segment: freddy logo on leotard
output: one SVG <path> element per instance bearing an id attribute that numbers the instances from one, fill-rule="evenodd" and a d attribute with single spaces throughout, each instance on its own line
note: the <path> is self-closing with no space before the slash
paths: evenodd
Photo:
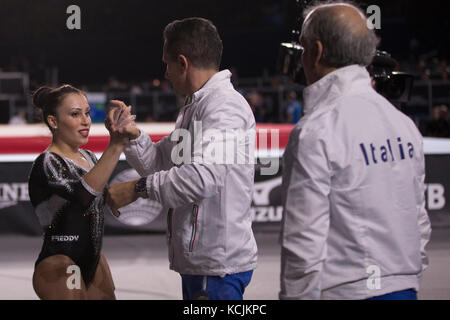
<path id="1" fill-rule="evenodd" d="M 79 235 L 55 235 L 51 237 L 52 242 L 53 241 L 62 242 L 69 242 L 78 241 L 79 237 Z"/>

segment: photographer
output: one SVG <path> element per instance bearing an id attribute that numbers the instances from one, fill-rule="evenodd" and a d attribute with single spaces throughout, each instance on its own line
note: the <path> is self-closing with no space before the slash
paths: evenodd
<path id="1" fill-rule="evenodd" d="M 420 278 L 428 263 L 425 248 L 429 240 L 431 229 L 425 206 L 424 159 L 421 136 L 412 121 L 372 88 L 370 76 L 365 67 L 370 64 L 376 49 L 376 38 L 374 32 L 368 29 L 364 12 L 352 5 L 341 2 L 315 5 L 306 11 L 299 43 L 305 48 L 301 59 L 308 86 L 304 91 L 304 116 L 293 129 L 284 155 L 283 190 L 283 220 L 281 238 L 282 253 L 281 262 L 281 299 L 417 299 Z"/>

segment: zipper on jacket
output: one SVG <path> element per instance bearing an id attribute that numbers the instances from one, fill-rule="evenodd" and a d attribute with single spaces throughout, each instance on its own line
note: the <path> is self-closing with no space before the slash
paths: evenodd
<path id="1" fill-rule="evenodd" d="M 192 226 L 191 237 L 189 247 L 189 252 L 192 252 L 193 250 L 194 245 L 196 237 L 197 229 L 198 211 L 198 205 L 196 204 L 193 205 L 192 216 Z"/>

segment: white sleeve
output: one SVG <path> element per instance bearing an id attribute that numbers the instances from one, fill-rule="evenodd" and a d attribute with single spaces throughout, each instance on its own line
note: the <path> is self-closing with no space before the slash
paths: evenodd
<path id="1" fill-rule="evenodd" d="M 170 136 L 165 137 L 156 143 L 152 142 L 149 136 L 141 130 L 140 136 L 136 139 L 130 141 L 124 150 L 127 162 L 142 176 L 147 176 L 155 172 L 171 168 L 173 164 L 170 159 L 170 154 L 174 143 L 170 140 Z"/>
<path id="2" fill-rule="evenodd" d="M 186 152 L 191 155 L 190 161 L 184 162 L 180 167 L 175 166 L 166 171 L 160 171 L 148 176 L 147 181 L 147 189 L 150 199 L 157 201 L 164 206 L 174 208 L 190 203 L 193 203 L 216 195 L 224 185 L 229 171 L 232 166 L 248 166 L 248 164 L 237 164 L 224 161 L 228 154 L 223 154 L 217 158 L 212 156 L 222 150 L 230 141 L 235 139 L 235 136 L 228 134 L 240 130 L 245 131 L 249 120 L 245 118 L 245 114 L 237 112 L 237 108 L 228 108 L 224 102 L 223 105 L 212 108 L 205 115 L 201 117 L 202 128 L 201 132 L 203 137 L 200 144 L 200 150 L 191 150 Z M 254 142 L 250 144 L 244 142 L 243 147 L 237 150 L 246 150 L 244 156 L 247 160 L 253 152 Z M 245 172 L 246 175 L 248 170 L 235 170 L 238 172 Z M 252 129 L 254 132 L 254 121 Z M 236 154 L 233 151 L 233 158 Z M 201 159 L 197 157 L 201 155 Z"/>
<path id="3" fill-rule="evenodd" d="M 324 134 L 320 132 L 308 132 L 304 129 L 298 136 L 291 136 L 290 138 L 299 139 L 298 144 L 293 144 L 293 150 L 287 150 L 293 157 L 291 173 L 287 180 L 283 190 L 287 191 L 283 219 L 281 237 L 281 289 L 279 299 L 320 299 L 321 293 L 321 274 L 327 251 L 326 242 L 329 230 L 330 212 L 329 198 L 331 178 L 331 171 L 325 148 L 325 143 L 322 139 Z"/>

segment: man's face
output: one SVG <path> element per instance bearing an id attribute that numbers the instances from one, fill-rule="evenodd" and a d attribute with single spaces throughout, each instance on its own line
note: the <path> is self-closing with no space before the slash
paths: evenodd
<path id="1" fill-rule="evenodd" d="M 301 59 L 304 72 L 307 83 L 308 86 L 320 79 L 318 67 L 316 63 L 318 56 L 318 50 L 316 41 L 311 41 L 310 39 L 306 39 L 303 32 L 308 28 L 311 21 L 314 17 L 313 10 L 306 18 L 303 24 L 302 29 L 302 33 L 299 40 L 300 44 L 304 49 Z"/>
<path id="2" fill-rule="evenodd" d="M 185 83 L 186 79 L 185 70 L 182 65 L 180 61 L 175 59 L 167 53 L 166 48 L 166 44 L 164 44 L 163 51 L 163 55 L 162 59 L 166 66 L 165 78 L 171 83 L 175 92 L 179 94 L 186 94 L 184 87 L 185 87 Z"/>
<path id="3" fill-rule="evenodd" d="M 308 40 L 307 42 L 301 35 L 300 37 L 300 45 L 304 48 L 303 52 L 301 56 L 301 61 L 306 80 L 307 84 L 307 85 L 311 85 L 313 82 L 314 58 L 311 46 Z"/>

